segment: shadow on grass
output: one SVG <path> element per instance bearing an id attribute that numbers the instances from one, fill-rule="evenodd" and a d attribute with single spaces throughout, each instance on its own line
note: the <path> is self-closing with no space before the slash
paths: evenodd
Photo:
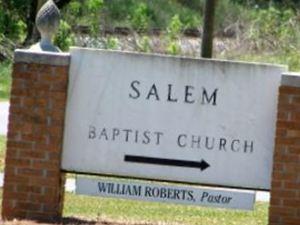
<path id="1" fill-rule="evenodd" d="M 61 224 L 68 225 L 96 225 L 97 223 L 99 224 L 98 222 L 94 221 L 89 221 L 82 219 L 71 217 L 67 217 L 63 218 L 61 222 L 63 223 Z M 110 225 L 110 223 L 102 223 L 105 224 Z"/>
<path id="2" fill-rule="evenodd" d="M 20 220 L 16 219 L 9 221 L 3 221 L 0 217 L 0 224 L 3 225 L 154 225 L 153 223 L 137 222 L 134 223 L 129 221 L 118 221 L 118 222 L 102 220 L 89 220 L 81 218 L 69 217 L 65 217 L 60 220 L 53 221 L 46 223 L 36 221 L 28 220 Z"/>
<path id="3" fill-rule="evenodd" d="M 66 217 L 62 219 L 61 224 L 66 225 L 152 225 L 149 223 L 134 223 L 123 221 L 125 222 L 117 222 L 101 220 L 99 221 L 90 221 L 83 219 L 72 217 Z"/>

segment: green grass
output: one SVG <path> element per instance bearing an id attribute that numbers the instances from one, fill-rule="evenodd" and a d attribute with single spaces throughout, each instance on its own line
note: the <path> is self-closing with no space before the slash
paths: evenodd
<path id="1" fill-rule="evenodd" d="M 11 63 L 7 61 L 0 63 L 0 101 L 6 101 L 9 99 L 11 83 Z"/>
<path id="2" fill-rule="evenodd" d="M 248 62 L 258 62 L 275 64 L 279 64 L 288 66 L 288 70 L 291 71 L 300 71 L 300 62 L 299 64 L 300 53 L 298 52 L 290 52 L 286 53 L 282 52 L 283 53 L 271 54 L 272 53 L 266 54 L 262 54 L 264 53 L 258 54 L 234 54 L 231 56 L 219 57 L 221 58 L 233 60 L 238 60 Z"/>
<path id="3" fill-rule="evenodd" d="M 64 216 L 70 217 L 71 216 L 95 220 L 103 220 L 123 222 L 139 222 L 156 223 L 162 222 L 169 224 L 210 225 L 263 225 L 267 224 L 268 216 L 268 203 L 256 203 L 254 211 L 244 211 L 221 209 L 199 207 L 160 203 L 145 202 L 104 198 L 82 196 L 71 194 L 66 194 L 65 199 Z"/>
<path id="4" fill-rule="evenodd" d="M 1 173 L 4 169 L 4 162 L 5 156 L 4 158 L 5 153 L 6 139 L 6 137 L 2 135 L 0 135 L 0 171 Z"/>

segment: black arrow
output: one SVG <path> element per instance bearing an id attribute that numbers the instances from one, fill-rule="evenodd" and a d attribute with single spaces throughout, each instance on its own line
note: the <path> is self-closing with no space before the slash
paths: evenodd
<path id="1" fill-rule="evenodd" d="M 158 158 L 141 156 L 127 155 L 124 156 L 124 161 L 127 162 L 142 163 L 159 165 L 170 166 L 186 167 L 195 168 L 200 168 L 201 172 L 202 171 L 206 169 L 211 166 L 204 160 L 199 161 L 201 162 L 194 161 L 180 160 L 172 159 Z"/>

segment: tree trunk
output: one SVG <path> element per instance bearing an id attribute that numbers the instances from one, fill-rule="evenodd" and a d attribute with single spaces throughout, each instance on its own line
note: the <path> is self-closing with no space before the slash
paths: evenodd
<path id="1" fill-rule="evenodd" d="M 212 58 L 213 46 L 213 41 L 214 21 L 214 17 L 217 0 L 206 0 L 205 7 L 204 18 L 203 33 L 201 51 L 201 56 L 205 58 Z"/>
<path id="2" fill-rule="evenodd" d="M 27 25 L 27 34 L 24 42 L 23 45 L 28 46 L 33 44 L 37 42 L 39 38 L 39 34 L 35 26 L 35 21 L 36 15 L 38 11 L 47 0 L 31 0 L 31 4 L 30 4 L 26 21 Z"/>
<path id="3" fill-rule="evenodd" d="M 54 2 L 56 3 L 56 4 L 59 9 L 63 8 L 65 6 L 69 3 L 70 3 L 71 0 L 58 0 Z"/>

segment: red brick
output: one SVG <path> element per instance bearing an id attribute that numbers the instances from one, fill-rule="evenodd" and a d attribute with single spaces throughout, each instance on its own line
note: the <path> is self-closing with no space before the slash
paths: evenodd
<path id="1" fill-rule="evenodd" d="M 282 137 L 286 137 L 287 133 L 287 129 L 277 129 L 276 132 L 276 136 L 277 138 Z"/>
<path id="2" fill-rule="evenodd" d="M 298 122 L 296 123 L 300 122 L 300 112 L 292 112 L 290 115 L 290 120 L 293 121 Z"/>
<path id="3" fill-rule="evenodd" d="M 300 182 L 286 181 L 284 183 L 284 187 L 286 190 L 293 189 L 295 191 L 296 191 L 300 190 Z"/>
<path id="4" fill-rule="evenodd" d="M 281 216 L 272 214 L 269 216 L 269 225 L 276 225 L 280 224 L 281 220 Z"/>
<path id="5" fill-rule="evenodd" d="M 290 225 L 298 225 L 300 224 L 299 220 L 300 222 L 299 218 L 295 217 L 284 217 L 282 220 L 283 223 L 281 224 Z"/>
<path id="6" fill-rule="evenodd" d="M 276 198 L 276 195 L 275 197 L 271 196 L 270 203 L 272 206 L 280 206 L 278 207 L 282 206 L 282 204 L 283 200 L 280 198 Z"/>
<path id="7" fill-rule="evenodd" d="M 41 143 L 37 143 L 35 147 L 35 149 L 39 151 L 42 151 L 46 154 L 44 155 L 48 155 L 50 153 L 48 152 L 53 152 L 60 151 L 61 149 L 61 143 L 54 144 L 54 143 L 45 144 Z M 57 159 L 58 161 L 58 158 L 53 158 L 53 160 Z"/>
<path id="8" fill-rule="evenodd" d="M 22 98 L 20 97 L 11 97 L 10 100 L 10 104 L 16 106 L 16 107 L 20 107 L 21 106 Z"/>
<path id="9" fill-rule="evenodd" d="M 47 99 L 41 98 L 37 98 L 35 101 L 35 106 L 38 107 L 43 107 L 43 108 L 47 107 L 48 103 L 49 100 Z"/>
<path id="10" fill-rule="evenodd" d="M 17 148 L 10 148 L 8 149 L 7 149 L 6 153 L 6 157 L 15 158 L 17 158 L 19 155 L 19 149 Z"/>
<path id="11" fill-rule="evenodd" d="M 8 140 L 7 143 L 7 148 L 12 148 L 27 149 L 31 149 L 33 148 L 33 144 L 32 142 L 22 141 L 18 141 Z"/>
<path id="12" fill-rule="evenodd" d="M 51 178 L 42 176 L 38 177 L 38 176 L 31 179 L 31 184 L 34 185 L 41 185 L 41 186 L 49 188 L 58 186 L 59 182 L 59 178 L 57 177 Z"/>
<path id="13" fill-rule="evenodd" d="M 278 98 L 278 103 L 279 105 L 283 103 L 291 103 L 292 102 L 292 98 L 294 98 L 289 94 L 281 94 Z"/>
<path id="14" fill-rule="evenodd" d="M 24 63 L 14 63 L 13 66 L 13 74 L 20 72 L 24 72 L 28 70 L 28 64 Z"/>
<path id="15" fill-rule="evenodd" d="M 300 199 L 283 199 L 283 206 L 287 207 L 296 208 L 300 208 Z"/>
<path id="16" fill-rule="evenodd" d="M 46 161 L 38 160 L 34 160 L 32 163 L 32 168 L 41 169 L 51 170 L 60 171 L 58 168 L 60 167 L 60 163 L 56 161 L 52 162 L 54 161 Z M 47 174 L 49 173 L 48 171 Z M 56 175 L 58 175 L 57 173 Z"/>
<path id="17" fill-rule="evenodd" d="M 300 130 L 288 130 L 287 133 L 287 137 L 291 137 L 300 138 Z"/>
<path id="18" fill-rule="evenodd" d="M 24 167 L 26 168 L 27 166 L 27 168 L 31 166 L 31 159 L 25 159 L 21 158 L 17 159 L 10 158 L 6 158 L 6 159 L 5 163 L 9 165 L 14 165 L 15 167 L 22 168 L 20 167 L 24 168 Z"/>
<path id="19" fill-rule="evenodd" d="M 282 145 L 290 146 L 291 145 L 300 145 L 300 139 L 297 137 L 292 137 L 286 136 L 288 137 L 283 137 L 277 138 L 275 144 Z M 296 132 L 298 131 L 293 131 Z"/>
<path id="20" fill-rule="evenodd" d="M 279 206 L 278 207 L 276 206 L 271 206 L 270 209 L 271 214 L 274 214 L 280 216 L 292 216 L 296 215 L 296 209 L 286 207 L 282 206 L 283 207 Z"/>
<path id="21" fill-rule="evenodd" d="M 272 195 L 273 195 L 278 198 L 288 199 L 289 198 L 295 198 L 297 195 L 295 191 L 290 190 L 286 190 L 282 189 L 283 190 L 274 190 L 272 191 Z"/>
<path id="22" fill-rule="evenodd" d="M 300 95 L 300 88 L 287 86 L 281 86 L 279 89 L 280 96 L 281 95 Z"/>
<path id="23" fill-rule="evenodd" d="M 288 121 L 284 121 L 278 120 L 277 123 L 277 128 L 289 129 L 300 130 L 300 122 Z"/>
<path id="24" fill-rule="evenodd" d="M 59 197 L 63 192 L 63 177 L 61 177 L 60 167 L 62 139 L 64 120 L 64 113 L 66 101 L 66 94 L 68 74 L 68 66 L 62 66 L 54 67 L 50 65 L 16 63 L 14 66 L 9 123 L 7 162 L 5 173 L 4 195 L 3 204 L 5 206 L 2 212 L 4 218 L 22 218 L 35 217 L 41 219 L 58 217 L 61 216 L 63 203 Z M 12 197 L 15 201 L 16 207 L 10 206 Z M 45 207 L 41 207 L 40 201 L 44 202 Z M 34 197 L 39 200 L 32 199 Z"/>
<path id="25" fill-rule="evenodd" d="M 300 146 L 294 146 L 296 147 L 293 146 L 291 147 L 289 147 L 287 151 L 288 154 L 292 154 L 300 156 Z"/>
<path id="26" fill-rule="evenodd" d="M 42 151 L 30 150 L 26 151 L 28 150 L 23 150 L 19 152 L 20 156 L 20 157 L 35 159 L 45 159 L 46 157 L 46 153 Z"/>
<path id="27" fill-rule="evenodd" d="M 30 97 L 26 97 L 24 98 L 23 98 L 22 102 L 22 106 L 26 108 L 30 108 L 34 106 L 35 105 L 34 102 L 34 98 Z"/>
<path id="28" fill-rule="evenodd" d="M 276 181 L 278 180 L 273 179 L 272 182 L 272 188 L 275 189 L 276 187 L 276 189 L 280 188 L 281 189 L 283 187 L 284 183 L 282 180 Z"/>
<path id="29" fill-rule="evenodd" d="M 46 135 L 32 134 L 22 134 L 21 139 L 23 141 L 27 141 L 36 143 L 37 142 L 42 143 L 46 143 L 47 138 Z"/>
<path id="30" fill-rule="evenodd" d="M 50 160 L 56 160 L 60 161 L 61 157 L 61 153 L 60 152 L 56 152 L 52 151 L 54 152 L 48 152 L 49 161 Z"/>
<path id="31" fill-rule="evenodd" d="M 17 205 L 17 207 L 21 208 L 22 209 L 26 209 L 26 211 L 40 211 L 42 209 L 42 205 L 38 203 L 25 202 L 19 201 Z"/>
<path id="32" fill-rule="evenodd" d="M 300 104 L 300 96 L 293 96 L 292 99 L 292 103 L 296 104 Z"/>
<path id="33" fill-rule="evenodd" d="M 299 110 L 299 106 L 298 104 L 286 103 L 282 103 L 284 102 L 280 103 L 279 103 L 278 107 L 278 111 L 282 113 L 285 112 L 291 112 L 291 111 L 295 112 L 299 112 L 300 108 Z"/>
<path id="34" fill-rule="evenodd" d="M 17 174 L 20 175 L 32 177 L 39 177 L 43 176 L 43 171 L 37 169 L 25 168 L 18 168 L 17 170 Z"/>
<path id="35" fill-rule="evenodd" d="M 16 175 L 17 173 L 15 165 L 10 165 L 6 163 L 5 168 L 5 174 L 6 176 L 10 176 L 12 177 Z M 7 157 L 5 161 L 6 161 L 7 163 L 8 159 Z"/>
<path id="36" fill-rule="evenodd" d="M 295 172 L 289 172 L 291 171 L 287 172 L 279 171 L 277 173 L 277 171 L 273 173 L 273 178 L 275 181 L 279 181 L 279 180 L 283 181 L 287 181 L 291 180 L 296 179 L 299 177 L 299 174 Z"/>
<path id="37" fill-rule="evenodd" d="M 55 92 L 64 92 L 62 93 L 66 92 L 67 88 L 67 83 L 55 83 L 57 84 L 52 84 L 51 88 L 50 86 L 50 91 Z"/>
<path id="38" fill-rule="evenodd" d="M 36 194 L 40 194 L 42 193 L 42 189 L 41 187 L 36 185 L 37 186 L 26 184 L 28 185 L 22 184 L 24 185 L 20 184 L 19 183 L 16 188 L 18 192 L 26 193 L 30 194 L 28 193 L 32 194 L 32 193 Z"/>
<path id="39" fill-rule="evenodd" d="M 12 192 L 6 191 L 3 194 L 3 198 L 8 198 L 12 200 L 18 200 L 25 201 L 29 198 L 28 197 L 27 193 Z"/>
<path id="40" fill-rule="evenodd" d="M 46 195 L 30 193 L 28 199 L 30 202 L 37 203 L 45 203 L 43 202 L 50 203 L 56 203 L 57 201 L 57 196 L 55 195 Z"/>

